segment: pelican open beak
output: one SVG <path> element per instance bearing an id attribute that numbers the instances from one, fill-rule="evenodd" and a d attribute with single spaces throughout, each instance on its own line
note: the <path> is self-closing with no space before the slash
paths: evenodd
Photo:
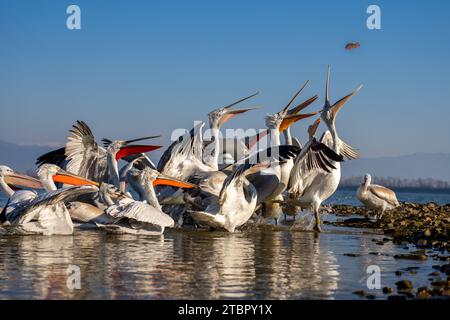
<path id="1" fill-rule="evenodd" d="M 331 107 L 331 111 L 334 119 L 336 117 L 340 109 L 355 95 L 360 91 L 363 86 L 362 83 L 356 90 L 344 97 L 332 105 L 334 106 Z"/>
<path id="2" fill-rule="evenodd" d="M 315 95 L 297 106 L 294 108 L 288 111 L 288 114 L 289 116 L 298 114 L 301 111 L 307 107 L 311 104 L 316 100 L 318 99 L 318 95 Z"/>
<path id="3" fill-rule="evenodd" d="M 252 108 L 245 108 L 241 109 L 227 110 L 227 111 L 220 119 L 218 123 L 220 127 L 221 126 L 226 122 L 230 120 L 236 116 L 240 114 L 242 114 L 248 111 L 259 109 L 262 107 L 254 107 Z"/>
<path id="4" fill-rule="evenodd" d="M 232 103 L 232 104 L 223 107 L 223 109 L 226 109 L 226 113 L 223 115 L 219 121 L 219 126 L 228 121 L 237 115 L 240 114 L 244 113 L 251 110 L 258 109 L 259 107 L 243 109 L 238 109 L 230 110 L 230 108 L 251 98 L 259 94 L 259 91 L 255 93 Z"/>
<path id="5" fill-rule="evenodd" d="M 6 175 L 4 179 L 5 183 L 14 187 L 14 188 L 21 187 L 29 188 L 34 189 L 43 189 L 43 185 L 42 184 L 39 180 L 24 174 L 16 172 L 13 172 L 13 173 Z"/>
<path id="6" fill-rule="evenodd" d="M 168 176 L 163 175 L 159 175 L 158 178 L 153 181 L 153 186 L 163 185 L 175 187 L 180 188 L 191 189 L 199 187 L 195 184 L 194 184 L 176 179 Z"/>
<path id="7" fill-rule="evenodd" d="M 90 185 L 99 186 L 99 183 L 79 176 L 69 173 L 61 169 L 58 173 L 53 176 L 53 181 L 57 183 L 61 183 L 76 186 L 86 185 Z"/>
<path id="8" fill-rule="evenodd" d="M 116 159 L 117 161 L 127 156 L 149 152 L 156 150 L 162 147 L 163 146 L 149 145 L 124 145 L 116 154 Z"/>
<path id="9" fill-rule="evenodd" d="M 304 119 L 317 115 L 320 111 L 317 112 L 304 114 L 294 115 L 288 116 L 284 118 L 280 126 L 279 131 L 280 133 L 284 131 L 288 128 L 294 123 L 302 119 Z"/>

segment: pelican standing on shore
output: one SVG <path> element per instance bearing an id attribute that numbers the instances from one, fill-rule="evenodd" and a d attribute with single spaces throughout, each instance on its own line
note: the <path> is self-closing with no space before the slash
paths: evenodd
<path id="1" fill-rule="evenodd" d="M 376 214 L 375 218 L 380 219 L 386 210 L 390 210 L 395 208 L 400 205 L 397 199 L 396 195 L 394 191 L 382 186 L 374 184 L 371 184 L 371 174 L 366 174 L 364 178 L 364 183 L 361 184 L 357 190 L 356 194 L 359 201 L 365 205 L 368 208 L 375 211 L 380 212 L 380 215 Z"/>

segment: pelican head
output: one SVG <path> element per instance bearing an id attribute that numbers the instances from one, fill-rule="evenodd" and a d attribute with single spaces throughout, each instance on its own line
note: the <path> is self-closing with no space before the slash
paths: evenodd
<path id="1" fill-rule="evenodd" d="M 290 110 L 289 109 L 292 104 L 309 82 L 308 79 L 303 85 L 293 96 L 289 101 L 287 105 L 280 111 L 274 115 L 268 114 L 266 117 L 266 125 L 269 129 L 274 130 L 276 129 L 282 132 L 288 129 L 291 125 L 300 120 L 308 118 L 320 113 L 318 112 L 302 114 L 297 114 L 302 110 L 308 106 L 317 99 L 317 96 L 314 96 L 300 104 L 294 108 Z"/>
<path id="2" fill-rule="evenodd" d="M 15 186 L 36 189 L 41 189 L 42 185 L 39 180 L 36 179 L 24 174 L 15 171 L 9 167 L 4 165 L 0 165 L 0 178 L 7 184 Z"/>
<path id="3" fill-rule="evenodd" d="M 371 182 L 371 175 L 368 173 L 366 173 L 364 177 L 364 180 L 365 184 L 370 184 Z"/>
<path id="4" fill-rule="evenodd" d="M 151 167 L 147 167 L 140 171 L 137 175 L 137 180 L 141 186 L 155 186 L 162 185 L 189 189 L 197 187 L 195 184 L 189 183 L 161 174 L 156 170 L 149 168 Z"/>
<path id="5" fill-rule="evenodd" d="M 42 164 L 38 169 L 36 173 L 43 184 L 46 188 L 52 189 L 53 183 L 54 182 L 76 186 L 85 185 L 93 185 L 98 186 L 98 183 L 90 180 L 68 172 L 62 169 L 58 166 L 53 164 Z"/>
<path id="6" fill-rule="evenodd" d="M 153 151 L 162 147 L 163 146 L 147 145 L 135 145 L 130 143 L 161 137 L 159 136 L 152 136 L 130 140 L 125 141 L 123 140 L 118 140 L 112 141 L 108 139 L 104 139 L 102 140 L 106 148 L 107 154 L 115 158 L 116 162 L 117 161 L 123 158 L 131 155 L 144 153 L 148 152 Z"/>
<path id="7" fill-rule="evenodd" d="M 0 176 L 1 178 L 5 178 L 7 176 L 14 174 L 14 170 L 13 170 L 9 167 L 4 165 L 0 165 Z"/>
<path id="8" fill-rule="evenodd" d="M 231 107 L 247 100 L 259 94 L 259 92 L 257 92 L 249 96 L 243 98 L 227 106 L 215 109 L 208 114 L 209 123 L 211 128 L 219 129 L 223 124 L 239 114 L 241 114 L 251 110 L 257 109 L 258 108 L 230 109 Z"/>
<path id="9" fill-rule="evenodd" d="M 330 67 L 328 64 L 327 73 L 325 93 L 325 100 L 323 109 L 321 115 L 322 120 L 329 126 L 334 125 L 337 115 L 341 108 L 355 95 L 356 95 L 363 86 L 364 85 L 360 85 L 356 90 L 342 98 L 338 101 L 332 105 L 331 104 L 329 98 L 329 85 L 330 71 Z"/>
<path id="10" fill-rule="evenodd" d="M 279 132 L 282 132 L 289 128 L 291 125 L 300 120 L 308 118 L 318 114 L 319 112 L 310 113 L 304 114 L 299 114 L 289 115 L 288 111 L 286 108 L 273 115 L 267 113 L 265 121 L 267 128 L 271 130 L 279 130 Z"/>
<path id="11" fill-rule="evenodd" d="M 314 138 L 319 125 L 321 121 L 321 120 L 319 117 L 313 124 L 308 127 L 308 132 L 310 139 Z"/>

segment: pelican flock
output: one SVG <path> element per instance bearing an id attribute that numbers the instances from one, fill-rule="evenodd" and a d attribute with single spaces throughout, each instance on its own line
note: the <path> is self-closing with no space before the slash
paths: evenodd
<path id="1" fill-rule="evenodd" d="M 281 110 L 264 118 L 265 127 L 254 134 L 237 137 L 223 137 L 220 131 L 224 123 L 239 115 L 256 112 L 257 107 L 239 108 L 234 107 L 253 98 L 258 92 L 225 106 L 215 109 L 208 114 L 209 129 L 205 129 L 205 122 L 196 123 L 193 128 L 171 143 L 155 165 L 147 153 L 163 147 L 159 145 L 142 144 L 142 141 L 161 138 L 157 135 L 129 140 L 102 139 L 100 145 L 96 140 L 92 130 L 86 122 L 77 120 L 70 130 L 65 146 L 41 156 L 36 160 L 37 168 L 35 177 L 16 172 L 7 166 L 0 166 L 0 188 L 9 200 L 0 215 L 0 224 L 15 233 L 34 233 L 48 235 L 73 233 L 74 228 L 94 228 L 114 233 L 149 234 L 162 234 L 168 228 L 199 228 L 233 232 L 245 225 L 278 224 L 283 213 L 294 217 L 302 211 L 309 211 L 314 217 L 314 231 L 321 232 L 320 206 L 337 190 L 341 175 L 341 162 L 358 158 L 359 152 L 342 140 L 338 134 L 336 119 L 339 112 L 363 86 L 332 104 L 329 98 L 329 66 L 326 79 L 324 104 L 321 109 L 306 113 L 301 112 L 319 98 L 315 95 L 297 104 L 293 104 L 309 81 L 304 84 Z M 358 199 L 367 206 L 382 213 L 399 205 L 394 192 L 386 188 L 371 184 L 370 175 L 366 175 L 365 181 L 357 191 Z M 316 117 L 307 129 L 308 141 L 292 136 L 290 127 L 300 120 L 304 122 Z M 321 122 L 327 127 L 320 140 L 316 138 L 316 133 Z M 209 140 L 204 139 L 206 130 L 211 135 Z"/>

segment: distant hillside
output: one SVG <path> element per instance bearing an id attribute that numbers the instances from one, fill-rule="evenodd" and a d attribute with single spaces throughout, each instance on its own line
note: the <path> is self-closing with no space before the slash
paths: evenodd
<path id="1" fill-rule="evenodd" d="M 342 164 L 342 176 L 343 180 L 352 181 L 361 180 L 365 173 L 369 173 L 374 177 L 383 177 L 391 179 L 396 178 L 398 183 L 401 179 L 416 180 L 422 178 L 422 182 L 429 178 L 443 182 L 450 182 L 450 153 L 441 153 L 431 154 L 420 153 L 404 156 L 394 157 L 364 158 L 352 161 L 347 161 Z M 21 146 L 0 141 L 0 164 L 4 164 L 10 166 L 16 170 L 25 171 L 35 168 L 35 160 L 38 156 L 56 148 L 37 146 Z M 159 150 L 151 154 L 151 158 L 155 163 L 164 150 Z"/>
<path id="2" fill-rule="evenodd" d="M 439 190 L 445 190 L 450 191 L 450 182 L 429 178 L 408 179 L 402 178 L 385 177 L 381 177 L 373 176 L 372 179 L 372 184 L 378 184 L 389 188 L 402 189 L 416 189 Z M 360 186 L 364 179 L 360 176 L 357 177 L 353 177 L 347 178 L 343 177 L 340 182 L 340 187 L 353 187 Z"/>
<path id="3" fill-rule="evenodd" d="M 369 173 L 375 177 L 393 177 L 401 179 L 411 179 L 428 178 L 450 182 L 450 153 L 441 153 L 431 154 L 420 153 L 410 155 L 395 157 L 365 158 L 352 161 L 346 161 L 342 166 L 342 178 L 361 177 L 361 180 L 365 173 Z"/>
<path id="4" fill-rule="evenodd" d="M 29 170 L 33 170 L 35 167 L 35 161 L 37 157 L 55 148 L 50 147 L 34 146 L 21 146 L 0 141 L 0 165 L 6 165 L 18 171 L 25 172 Z"/>

